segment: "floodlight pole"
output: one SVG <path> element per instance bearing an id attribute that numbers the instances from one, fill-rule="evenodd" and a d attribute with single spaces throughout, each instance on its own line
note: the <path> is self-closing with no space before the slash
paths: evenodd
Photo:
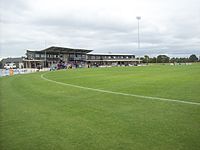
<path id="1" fill-rule="evenodd" d="M 140 49 L 140 37 L 139 33 L 140 29 L 139 26 L 139 22 L 141 19 L 140 15 L 139 17 L 138 15 L 136 18 L 138 21 L 138 49 Z"/>
<path id="2" fill-rule="evenodd" d="M 46 60 L 47 62 L 46 55 L 46 39 L 45 42 L 45 64 L 44 68 L 46 68 L 47 63 Z"/>
<path id="3" fill-rule="evenodd" d="M 141 16 L 137 16 L 136 18 L 138 21 L 138 51 L 140 48 L 140 37 L 139 30 L 140 32 L 139 28 L 140 30 L 139 25 L 139 21 L 141 20 Z M 139 58 L 139 64 L 140 62 L 140 56 Z"/>
<path id="4" fill-rule="evenodd" d="M 44 68 L 46 67 L 46 50 L 45 50 L 45 65 Z M 46 49 L 46 48 L 45 48 Z"/>

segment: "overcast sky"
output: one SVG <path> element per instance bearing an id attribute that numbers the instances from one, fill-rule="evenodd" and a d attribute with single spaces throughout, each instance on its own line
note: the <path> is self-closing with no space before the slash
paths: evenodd
<path id="1" fill-rule="evenodd" d="M 170 56 L 188 56 L 193 53 L 199 55 L 200 55 L 200 0 L 0 0 L 0 40 L 0 46 L 1 57 L 7 57 L 20 56 L 25 55 L 26 49 L 35 50 L 40 50 L 50 46 L 61 46 L 66 47 L 91 49 L 95 52 L 130 53 L 143 56 L 145 54 L 152 56 L 160 54 L 167 54 Z M 136 16 L 141 16 L 140 27 L 141 48 L 137 50 L 137 23 Z"/>

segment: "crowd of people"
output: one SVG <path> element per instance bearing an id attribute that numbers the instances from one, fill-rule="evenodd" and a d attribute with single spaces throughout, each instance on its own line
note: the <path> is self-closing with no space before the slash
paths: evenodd
<path id="1" fill-rule="evenodd" d="M 69 62 L 67 63 L 63 61 L 61 61 L 56 64 L 51 65 L 50 70 L 55 70 L 66 69 L 79 68 L 80 68 L 84 65 L 81 63 L 73 62 Z"/>

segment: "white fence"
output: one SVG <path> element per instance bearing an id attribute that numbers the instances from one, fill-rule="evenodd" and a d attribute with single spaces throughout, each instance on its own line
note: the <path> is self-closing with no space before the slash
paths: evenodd
<path id="1" fill-rule="evenodd" d="M 38 70 L 40 69 L 33 69 L 29 68 L 31 69 L 28 68 L 26 69 L 13 69 L 13 75 L 20 74 L 25 74 L 37 72 L 44 71 L 49 71 L 50 69 L 49 68 L 45 68 Z M 5 76 L 10 76 L 10 69 L 0 69 L 0 77 Z"/>

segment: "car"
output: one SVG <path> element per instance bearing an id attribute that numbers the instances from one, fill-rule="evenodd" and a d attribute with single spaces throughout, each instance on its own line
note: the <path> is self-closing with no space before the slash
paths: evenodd
<path id="1" fill-rule="evenodd" d="M 5 64 L 4 67 L 4 69 L 13 69 L 17 68 L 15 63 L 8 63 L 10 64 Z"/>

